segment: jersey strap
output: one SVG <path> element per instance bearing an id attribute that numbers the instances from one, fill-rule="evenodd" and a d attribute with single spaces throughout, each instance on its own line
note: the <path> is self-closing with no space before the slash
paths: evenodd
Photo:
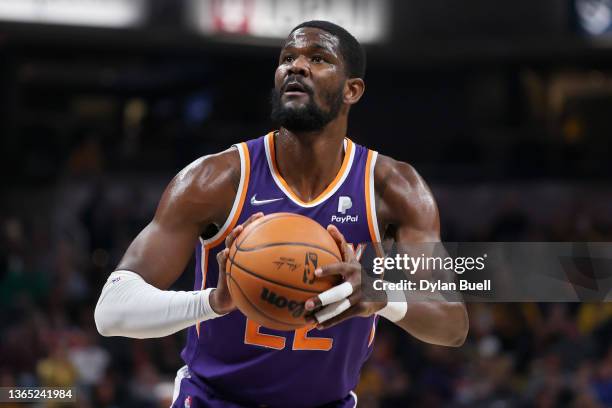
<path id="1" fill-rule="evenodd" d="M 238 188 L 232 208 L 224 224 L 214 236 L 208 239 L 204 240 L 200 237 L 201 255 L 199 258 L 202 273 L 201 280 L 200 290 L 205 290 L 206 279 L 209 261 L 210 249 L 220 244 L 235 227 L 242 211 L 249 183 L 250 173 L 250 154 L 245 142 L 232 146 L 238 150 L 240 157 L 240 162 L 241 174 Z M 200 331 L 200 323 L 196 323 L 196 331 L 199 337 Z"/>

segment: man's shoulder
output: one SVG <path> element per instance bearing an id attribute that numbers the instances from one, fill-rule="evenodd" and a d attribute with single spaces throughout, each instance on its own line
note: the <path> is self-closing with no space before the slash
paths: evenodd
<path id="1" fill-rule="evenodd" d="M 238 189 L 241 175 L 240 155 L 237 147 L 232 147 L 224 151 L 200 157 L 181 170 L 174 178 L 171 184 L 177 193 L 181 193 L 189 195 L 191 199 L 196 200 L 203 195 L 207 195 L 211 193 L 220 193 L 226 190 L 230 190 L 232 194 Z"/>
<path id="2" fill-rule="evenodd" d="M 439 216 L 436 202 L 432 193 L 427 184 L 415 169 L 408 163 L 396 160 L 388 156 L 380 155 L 375 168 L 375 190 L 377 198 L 377 211 L 383 225 L 409 226 L 410 228 L 431 233 L 428 239 L 439 240 Z"/>
<path id="3" fill-rule="evenodd" d="M 399 187 L 406 187 L 417 188 L 424 185 L 424 181 L 413 166 L 406 162 L 400 161 L 388 156 L 382 154 L 378 154 L 374 171 L 375 185 L 377 189 L 381 188 L 389 183 L 393 183 Z"/>

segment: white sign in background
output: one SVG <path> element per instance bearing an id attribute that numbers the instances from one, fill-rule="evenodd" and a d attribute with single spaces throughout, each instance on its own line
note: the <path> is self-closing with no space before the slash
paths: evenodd
<path id="1" fill-rule="evenodd" d="M 389 31 L 389 4 L 387 0 L 187 0 L 186 7 L 187 15 L 191 25 L 201 32 L 208 35 L 223 34 L 232 34 L 238 37 L 253 38 L 286 38 L 291 29 L 302 22 L 309 20 L 325 20 L 333 22 L 345 28 L 363 43 L 383 42 Z"/>
<path id="2" fill-rule="evenodd" d="M 54 24 L 118 28 L 135 26 L 141 23 L 145 18 L 146 0 L 0 0 L 0 21 Z"/>

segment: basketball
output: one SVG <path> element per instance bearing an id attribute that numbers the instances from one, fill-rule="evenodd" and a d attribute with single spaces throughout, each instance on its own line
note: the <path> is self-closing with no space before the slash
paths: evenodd
<path id="1" fill-rule="evenodd" d="M 234 242 L 229 253 L 226 270 L 230 293 L 239 310 L 250 319 L 265 327 L 280 330 L 294 330 L 306 326 L 304 304 L 306 300 L 330 288 L 339 282 L 339 277 L 315 278 L 314 271 L 319 267 L 341 261 L 341 255 L 336 243 L 326 229 L 316 222 L 304 216 L 288 213 L 276 213 L 261 218 L 246 227 Z"/>

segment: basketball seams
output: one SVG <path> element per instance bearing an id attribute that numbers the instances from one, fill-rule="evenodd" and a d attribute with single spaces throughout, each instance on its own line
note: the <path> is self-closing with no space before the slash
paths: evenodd
<path id="1" fill-rule="evenodd" d="M 283 212 L 281 213 L 275 213 L 268 215 L 266 220 L 260 222 L 252 226 L 251 230 L 247 231 L 247 234 L 243 238 L 236 241 L 236 247 L 240 248 L 240 246 L 248 237 L 262 226 L 280 217 L 286 216 L 291 217 L 302 217 L 298 214 L 288 213 Z"/>
<path id="2" fill-rule="evenodd" d="M 232 261 L 235 266 L 243 271 L 248 274 L 264 281 L 278 285 L 286 288 L 314 294 L 317 295 L 321 292 L 319 291 L 306 289 L 294 286 L 287 284 L 274 281 L 268 278 L 262 276 L 242 266 L 242 265 Z"/>
<path id="3" fill-rule="evenodd" d="M 276 243 L 262 244 L 255 247 L 246 248 L 246 249 L 238 247 L 236 252 L 240 251 L 241 252 L 251 252 L 267 248 L 281 246 L 285 245 L 292 246 L 299 246 L 311 248 L 319 250 L 328 254 L 334 257 L 338 262 L 342 262 L 341 258 L 340 258 L 335 254 L 327 249 L 310 243 L 300 242 L 279 242 L 281 243 Z"/>
<path id="4" fill-rule="evenodd" d="M 275 318 L 270 316 L 254 304 L 248 297 L 234 278 L 230 276 L 229 278 L 232 280 L 238 290 L 239 290 L 243 297 L 248 303 L 251 307 L 263 316 L 272 321 L 285 325 L 297 328 L 300 328 L 304 326 L 304 324 L 298 324 L 286 322 Z M 289 329 L 284 331 L 290 331 Z"/>
<path id="5" fill-rule="evenodd" d="M 325 283 L 325 279 L 311 288 L 306 288 L 292 276 L 276 275 L 269 269 L 274 267 L 271 263 L 278 252 L 282 254 L 284 248 L 290 249 L 294 256 L 301 256 L 305 253 L 317 252 L 321 262 L 341 262 L 341 258 L 335 242 L 326 230 L 318 223 L 310 218 L 296 213 L 282 212 L 271 214 L 245 228 L 231 246 L 226 267 L 230 293 L 235 294 L 236 305 L 244 307 L 243 313 L 258 322 L 267 320 L 270 328 L 279 328 L 286 331 L 304 327 L 305 321 L 298 320 L 295 324 L 283 320 L 290 317 L 280 310 L 269 310 L 265 301 L 270 299 L 263 297 L 263 304 L 257 293 L 264 287 L 279 293 L 279 296 L 290 296 L 289 292 L 294 291 L 294 297 L 303 298 L 320 294 L 327 286 L 320 288 L 321 284 Z M 312 238 L 313 243 L 305 242 L 286 242 L 287 235 L 281 232 L 293 229 L 292 235 L 299 240 L 306 234 Z M 255 265 L 248 261 L 255 256 Z M 265 226 L 273 221 L 278 221 L 278 225 L 272 224 Z M 257 245 L 246 248 L 251 243 Z"/>
<path id="6" fill-rule="evenodd" d="M 302 218 L 302 215 L 291 213 L 282 213 L 276 213 L 268 215 L 269 218 L 256 225 L 255 224 L 251 230 L 250 229 L 244 237 L 239 236 L 239 239 L 235 242 L 235 246 L 239 251 L 248 252 L 263 248 L 288 244 L 286 245 L 307 246 L 320 250 L 333 256 L 338 262 L 342 262 L 342 259 L 336 254 L 326 248 L 309 243 L 297 242 L 285 242 L 281 243 L 265 244 L 253 247 L 247 249 L 242 247 L 243 242 L 261 227 L 281 217 L 289 217 Z"/>

